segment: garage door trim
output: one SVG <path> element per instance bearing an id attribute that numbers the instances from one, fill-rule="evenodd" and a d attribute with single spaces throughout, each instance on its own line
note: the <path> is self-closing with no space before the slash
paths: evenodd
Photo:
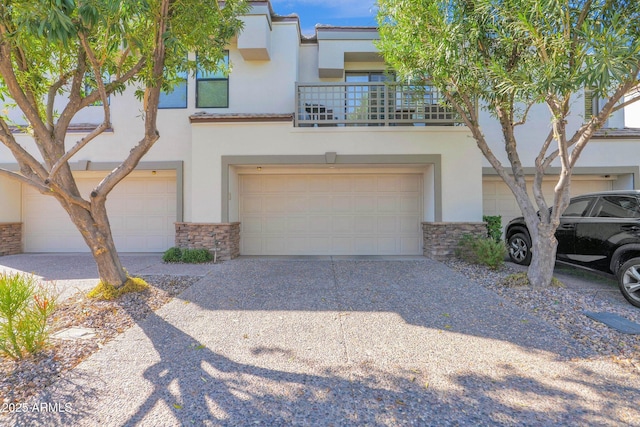
<path id="1" fill-rule="evenodd" d="M 183 204 L 184 197 L 183 172 L 184 166 L 183 161 L 156 161 L 154 162 L 141 162 L 136 166 L 135 171 L 156 170 L 171 171 L 175 171 L 176 175 L 176 222 L 183 222 L 184 202 Z M 79 161 L 70 164 L 72 171 L 110 171 L 118 167 L 122 163 L 118 162 L 101 162 Z"/>
<path id="2" fill-rule="evenodd" d="M 433 178 L 434 184 L 434 222 L 442 222 L 442 208 L 441 155 L 437 154 L 378 155 L 337 155 L 333 157 L 333 153 L 325 153 L 318 155 L 288 155 L 222 156 L 221 204 L 222 208 L 221 217 L 223 223 L 229 222 L 230 170 L 232 166 L 271 165 L 316 165 L 327 164 L 331 160 L 331 164 L 344 165 L 367 165 L 371 166 L 382 165 L 409 165 L 413 166 L 424 165 L 432 165 L 434 174 Z"/>
<path id="3" fill-rule="evenodd" d="M 573 176 L 586 175 L 618 175 L 631 174 L 633 177 L 633 188 L 640 188 L 640 166 L 603 166 L 601 167 L 574 167 L 572 174 Z M 482 167 L 482 176 L 498 176 L 498 174 L 493 167 Z M 561 167 L 550 167 L 545 171 L 545 175 L 559 175 L 561 171 Z M 536 172 L 536 167 L 524 167 L 523 170 L 525 176 L 534 176 Z"/>

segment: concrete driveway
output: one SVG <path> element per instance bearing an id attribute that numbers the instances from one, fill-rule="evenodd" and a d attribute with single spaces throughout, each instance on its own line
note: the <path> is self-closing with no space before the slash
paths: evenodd
<path id="1" fill-rule="evenodd" d="M 631 425 L 640 423 L 640 377 L 609 360 L 589 360 L 589 351 L 551 325 L 523 311 L 438 262 L 422 258 L 398 260 L 370 259 L 286 259 L 244 258 L 208 266 L 168 266 L 144 257 L 129 260 L 145 274 L 159 274 L 171 267 L 177 275 L 192 267 L 206 269 L 201 280 L 146 320 L 121 335 L 75 369 L 34 401 L 69 403 L 71 411 L 45 414 L 21 413 L 16 422 L 23 425 L 167 425 L 501 425 Z"/>

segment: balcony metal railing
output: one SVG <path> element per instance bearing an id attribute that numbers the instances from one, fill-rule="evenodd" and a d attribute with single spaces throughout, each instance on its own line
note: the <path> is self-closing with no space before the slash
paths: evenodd
<path id="1" fill-rule="evenodd" d="M 461 123 L 457 113 L 446 106 L 443 96 L 435 89 L 428 87 L 386 82 L 385 83 L 372 82 L 368 83 L 296 83 L 296 105 L 294 127 L 329 126 L 453 126 Z"/>

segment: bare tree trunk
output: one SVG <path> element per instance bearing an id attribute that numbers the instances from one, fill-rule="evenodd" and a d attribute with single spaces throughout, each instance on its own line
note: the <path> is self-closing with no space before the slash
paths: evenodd
<path id="1" fill-rule="evenodd" d="M 127 274 L 122 265 L 114 243 L 113 238 L 107 216 L 106 208 L 103 206 L 92 206 L 93 212 L 89 212 L 81 207 L 74 205 L 63 205 L 69 214 L 72 221 L 80 232 L 89 248 L 96 262 L 100 281 L 118 288 L 124 285 L 128 278 Z"/>
<path id="2" fill-rule="evenodd" d="M 537 226 L 537 237 L 532 236 L 532 240 L 533 250 L 531 263 L 527 272 L 527 276 L 532 287 L 537 288 L 545 287 L 551 284 L 556 259 L 557 241 L 554 234 L 557 227 L 552 225 L 539 222 Z"/>
<path id="3" fill-rule="evenodd" d="M 86 241 L 92 248 L 92 253 L 96 262 L 99 276 L 102 282 L 118 288 L 124 285 L 128 279 L 127 274 L 122 265 L 120 259 L 113 243 L 113 239 L 110 235 L 108 239 L 102 240 L 105 244 L 101 246 L 100 243 L 94 246 L 93 242 Z M 101 248 L 108 245 L 110 249 L 105 250 Z M 94 251 L 94 247 L 99 248 Z"/>

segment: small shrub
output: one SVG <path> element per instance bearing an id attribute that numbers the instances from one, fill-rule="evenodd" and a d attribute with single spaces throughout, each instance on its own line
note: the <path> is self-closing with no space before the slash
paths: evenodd
<path id="1" fill-rule="evenodd" d="M 182 255 L 182 250 L 177 247 L 173 247 L 164 252 L 164 253 L 162 258 L 165 263 L 171 263 L 180 262 Z"/>
<path id="2" fill-rule="evenodd" d="M 210 252 L 206 249 L 181 249 L 176 247 L 172 247 L 163 254 L 163 261 L 167 263 L 174 263 L 178 262 L 187 263 L 203 263 L 210 262 L 213 258 Z"/>
<path id="3" fill-rule="evenodd" d="M 204 263 L 212 261 L 212 256 L 210 252 L 206 249 L 183 249 L 182 254 L 181 261 L 185 263 Z"/>
<path id="4" fill-rule="evenodd" d="M 33 354 L 44 348 L 48 342 L 49 332 L 47 325 L 47 320 L 55 308 L 55 297 L 52 292 L 39 285 L 32 275 L 16 274 L 0 274 L 0 353 L 13 359 L 21 359 L 27 354 Z"/>
<path id="5" fill-rule="evenodd" d="M 496 241 L 502 241 L 502 229 L 501 216 L 483 216 L 483 221 L 487 223 L 488 237 L 493 239 Z"/>
<path id="6" fill-rule="evenodd" d="M 101 281 L 98 285 L 86 295 L 90 298 L 105 300 L 112 300 L 124 294 L 134 292 L 141 292 L 148 289 L 149 285 L 142 279 L 137 277 L 129 277 L 123 286 L 117 288 L 110 284 L 105 283 Z"/>
<path id="7" fill-rule="evenodd" d="M 455 251 L 456 256 L 468 262 L 485 265 L 493 269 L 499 269 L 503 265 L 507 250 L 504 243 L 501 240 L 497 241 L 491 238 L 484 238 L 466 234 L 462 237 Z"/>

